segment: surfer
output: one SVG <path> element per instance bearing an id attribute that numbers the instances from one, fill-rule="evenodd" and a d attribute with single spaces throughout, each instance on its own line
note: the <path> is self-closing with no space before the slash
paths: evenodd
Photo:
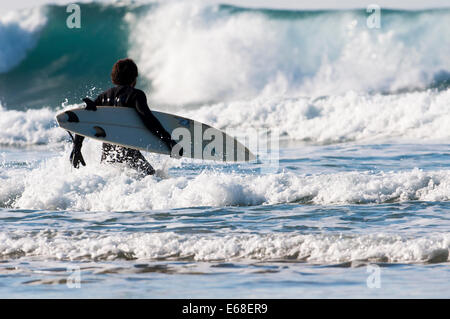
<path id="1" fill-rule="evenodd" d="M 112 82 L 115 86 L 102 93 L 93 101 L 87 98 L 82 100 L 87 104 L 86 109 L 95 111 L 97 106 L 117 106 L 134 108 L 140 116 L 146 126 L 150 131 L 161 139 L 168 147 L 171 150 L 176 143 L 149 109 L 146 96 L 144 92 L 135 88 L 138 75 L 138 69 L 133 60 L 126 58 L 117 61 L 112 68 L 111 77 Z M 154 169 L 151 165 L 138 150 L 124 147 L 107 143 L 103 143 L 102 150 L 101 162 L 114 163 L 125 163 L 130 167 L 146 175 L 151 175 L 155 173 Z M 84 136 L 76 135 L 73 139 L 73 148 L 69 158 L 71 163 L 76 169 L 81 164 L 86 167 L 81 151 Z"/>

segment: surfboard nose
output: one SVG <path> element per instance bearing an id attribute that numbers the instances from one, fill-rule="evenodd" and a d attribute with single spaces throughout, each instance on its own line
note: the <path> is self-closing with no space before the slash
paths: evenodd
<path id="1" fill-rule="evenodd" d="M 68 117 L 64 114 L 66 113 L 61 113 L 56 116 L 56 120 L 58 123 L 62 123 L 67 122 Z"/>

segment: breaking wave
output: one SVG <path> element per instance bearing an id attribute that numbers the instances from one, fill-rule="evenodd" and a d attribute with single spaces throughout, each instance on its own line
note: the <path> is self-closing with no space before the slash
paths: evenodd
<path id="1" fill-rule="evenodd" d="M 129 56 L 137 60 L 140 70 L 140 84 L 150 95 L 153 102 L 159 105 L 201 104 L 276 95 L 311 96 L 343 94 L 350 90 L 360 93 L 390 93 L 433 88 L 444 89 L 448 87 L 450 76 L 450 64 L 449 9 L 413 11 L 382 10 L 381 29 L 369 29 L 366 24 L 367 14 L 365 10 L 303 11 L 247 9 L 226 5 L 209 5 L 192 2 L 172 2 L 163 4 L 81 4 L 82 29 L 67 29 L 66 24 L 67 15 L 65 6 L 49 5 L 30 11 L 14 13 L 0 18 L 0 96 L 7 108 L 58 106 L 67 98 L 70 103 L 77 103 L 86 95 L 92 95 L 108 87 L 110 68 L 118 58 Z"/>
<path id="2" fill-rule="evenodd" d="M 0 257 L 40 257 L 64 260 L 104 260 L 127 259 L 150 260 L 148 259 L 167 260 L 224 261 L 257 260 L 261 261 L 306 261 L 312 263 L 324 264 L 355 262 L 373 262 L 432 263 L 448 261 L 450 242 L 449 234 L 438 234 L 433 236 L 413 238 L 385 234 L 369 235 L 297 235 L 293 234 L 241 235 L 210 236 L 202 235 L 181 235 L 170 233 L 101 234 L 94 232 L 76 232 L 52 230 L 44 230 L 32 233 L 23 231 L 6 232 L 0 233 Z"/>

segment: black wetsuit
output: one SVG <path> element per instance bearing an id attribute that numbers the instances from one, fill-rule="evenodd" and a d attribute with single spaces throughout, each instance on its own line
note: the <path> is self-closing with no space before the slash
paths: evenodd
<path id="1" fill-rule="evenodd" d="M 170 149 L 174 144 L 169 133 L 164 129 L 158 119 L 153 115 L 148 106 L 146 96 L 144 92 L 129 86 L 124 86 L 120 85 L 109 89 L 98 96 L 94 102 L 98 106 L 117 106 L 134 108 L 140 116 L 147 128 L 164 142 Z M 111 163 L 118 162 L 125 163 L 131 167 L 147 175 L 155 174 L 155 171 L 148 161 L 143 156 L 140 151 L 107 143 L 103 143 L 102 150 L 103 148 L 101 161 Z"/>

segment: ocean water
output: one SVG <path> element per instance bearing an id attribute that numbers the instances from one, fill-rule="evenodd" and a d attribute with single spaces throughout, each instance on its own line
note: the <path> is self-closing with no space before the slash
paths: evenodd
<path id="1" fill-rule="evenodd" d="M 196 2 L 172 2 L 165 4 L 81 4 L 82 29 L 67 29 L 65 6 L 48 5 L 0 16 L 0 297 L 75 298 L 449 298 L 450 200 L 450 15 L 449 9 L 413 11 L 382 10 L 380 29 L 369 29 L 366 24 L 367 14 L 365 10 L 292 11 L 247 9 L 228 5 L 207 5 Z M 184 115 L 244 138 L 256 132 L 278 132 L 269 136 L 277 162 L 229 163 L 203 162 L 144 153 L 158 171 L 158 176 L 141 177 L 125 167 L 100 164 L 100 142 L 86 140 L 82 150 L 88 166 L 75 169 L 68 162 L 71 145 L 68 134 L 56 126 L 55 113 L 78 105 L 84 96 L 93 96 L 110 86 L 108 77 L 114 61 L 127 55 L 136 60 L 140 73 L 138 86 L 146 92 L 152 108 Z"/>

